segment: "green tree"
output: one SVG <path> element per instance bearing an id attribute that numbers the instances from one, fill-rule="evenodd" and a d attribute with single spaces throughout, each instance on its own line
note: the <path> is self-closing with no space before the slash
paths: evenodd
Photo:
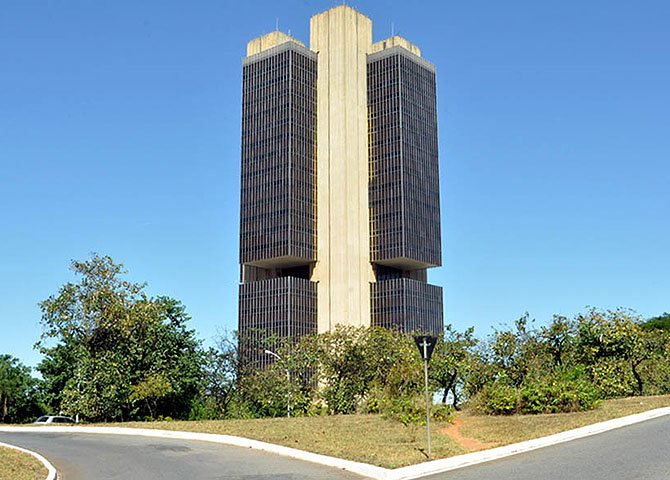
<path id="1" fill-rule="evenodd" d="M 574 321 L 566 317 L 559 315 L 554 315 L 550 324 L 541 328 L 539 334 L 539 338 L 545 350 L 550 356 L 555 366 L 562 366 L 567 363 L 568 357 L 572 352 L 574 344 L 574 340 L 576 329 Z"/>
<path id="2" fill-rule="evenodd" d="M 465 379 L 472 362 L 473 349 L 478 342 L 474 337 L 474 328 L 469 328 L 464 332 L 458 332 L 450 325 L 446 325 L 443 336 L 438 340 L 430 364 L 429 374 L 431 379 L 442 392 L 442 403 L 446 404 L 450 392 L 452 396 L 452 405 L 455 409 L 459 409 L 459 402 Z"/>
<path id="3" fill-rule="evenodd" d="M 202 418 L 224 418 L 232 416 L 235 412 L 233 410 L 235 406 L 239 406 L 239 375 L 241 368 L 238 339 L 236 333 L 222 335 L 217 338 L 216 346 L 207 350 L 204 355 L 205 362 L 204 369 L 205 380 L 202 386 L 201 399 L 203 412 L 198 416 Z"/>
<path id="4" fill-rule="evenodd" d="M 56 294 L 41 302 L 43 333 L 39 345 L 45 357 L 38 367 L 43 376 L 45 393 L 53 408 L 73 414 L 80 414 L 91 420 L 122 420 L 158 416 L 187 417 L 200 386 L 202 366 L 202 355 L 193 331 L 186 327 L 189 317 L 179 301 L 166 297 L 148 297 L 144 291 L 145 286 L 121 279 L 126 272 L 121 264 L 116 264 L 110 257 L 94 255 L 85 262 L 72 261 L 72 270 L 80 279 L 77 283 L 67 282 Z"/>
<path id="5" fill-rule="evenodd" d="M 646 321 L 641 324 L 641 327 L 645 330 L 662 330 L 670 333 L 670 313 L 666 312 L 658 316 L 653 317 Z"/>
<path id="6" fill-rule="evenodd" d="M 641 373 L 643 363 L 661 359 L 663 352 L 663 339 L 654 332 L 642 328 L 642 319 L 632 311 L 627 309 L 603 310 L 592 308 L 577 317 L 578 343 L 582 361 L 588 369 L 594 382 L 600 387 L 605 396 L 642 395 L 644 391 L 645 381 Z"/>
<path id="7" fill-rule="evenodd" d="M 37 416 L 43 412 L 38 399 L 38 393 L 36 387 L 37 381 L 31 376 L 29 368 L 21 364 L 16 358 L 6 354 L 0 356 L 0 423 L 15 423 L 24 422 Z"/>
<path id="8" fill-rule="evenodd" d="M 514 322 L 514 328 L 496 330 L 489 343 L 488 356 L 497 376 L 503 375 L 514 387 L 518 387 L 526 380 L 539 377 L 543 375 L 546 364 L 541 341 L 537 331 L 532 328 L 533 320 L 529 320 L 529 313 L 525 314 Z"/>
<path id="9" fill-rule="evenodd" d="M 352 413 L 357 411 L 380 412 L 397 411 L 412 403 L 413 397 L 420 395 L 423 383 L 422 362 L 410 335 L 378 327 L 359 328 L 345 327 L 338 327 L 333 331 L 319 335 L 318 342 L 319 380 L 323 386 L 320 392 L 330 413 Z"/>

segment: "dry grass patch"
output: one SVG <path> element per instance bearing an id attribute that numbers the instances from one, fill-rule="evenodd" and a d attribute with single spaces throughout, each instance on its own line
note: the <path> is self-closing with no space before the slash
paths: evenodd
<path id="1" fill-rule="evenodd" d="M 32 456 L 28 454 L 8 448 L 0 446 L 0 480 L 43 480 L 47 477 L 48 472 L 44 465 Z"/>
<path id="2" fill-rule="evenodd" d="M 463 422 L 460 430 L 463 435 L 479 441 L 501 446 L 554 434 L 608 420 L 658 408 L 670 406 L 670 395 L 649 397 L 635 397 L 620 399 L 607 400 L 597 409 L 591 411 L 559 414 L 529 415 L 497 416 L 476 415 L 466 411 L 459 415 Z"/>
<path id="3" fill-rule="evenodd" d="M 390 468 L 394 468 L 419 463 L 427 459 L 423 452 L 426 447 L 426 427 L 405 426 L 396 421 L 387 420 L 377 415 L 342 415 L 338 416 L 278 418 L 242 420 L 157 422 L 151 423 L 135 422 L 120 424 L 118 426 L 224 434 L 239 436 L 327 455 Z M 443 458 L 467 452 L 448 436 L 439 432 L 445 425 L 436 424 L 432 429 L 431 446 L 433 458 Z"/>
<path id="4" fill-rule="evenodd" d="M 334 416 L 208 421 L 134 422 L 113 425 L 118 426 L 234 435 L 327 455 L 389 468 L 395 468 L 425 462 L 426 432 L 425 427 L 405 426 L 396 421 L 385 419 L 377 415 Z M 605 401 L 598 410 L 567 414 L 510 416 L 509 417 L 476 415 L 466 411 L 459 414 L 458 425 L 459 435 L 448 434 L 447 424 L 433 423 L 431 439 L 433 459 L 444 458 L 480 449 L 470 446 L 477 443 L 463 440 L 472 439 L 495 447 L 540 437 L 603 421 L 670 405 L 670 396 L 638 397 Z"/>

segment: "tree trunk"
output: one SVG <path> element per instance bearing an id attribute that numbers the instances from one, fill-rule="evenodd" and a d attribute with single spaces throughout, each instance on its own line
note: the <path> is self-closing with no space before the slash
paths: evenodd
<path id="1" fill-rule="evenodd" d="M 631 366 L 633 375 L 637 383 L 637 394 L 640 396 L 644 395 L 643 394 L 643 382 L 641 377 L 638 371 L 637 370 L 637 366 L 638 366 L 640 362 L 631 362 Z"/>
<path id="2" fill-rule="evenodd" d="M 454 398 L 453 402 L 453 406 L 456 410 L 456 405 L 457 399 L 455 390 L 456 382 L 458 376 L 458 372 L 454 371 L 451 375 L 446 389 L 445 390 L 445 395 L 444 393 L 445 402 L 443 403 L 446 403 L 446 398 L 449 391 L 453 391 L 452 392 Z"/>
<path id="3" fill-rule="evenodd" d="M 455 383 L 452 387 L 453 402 L 453 406 L 454 410 L 459 411 L 460 411 L 460 407 L 458 405 L 458 399 L 456 391 L 456 387 Z"/>

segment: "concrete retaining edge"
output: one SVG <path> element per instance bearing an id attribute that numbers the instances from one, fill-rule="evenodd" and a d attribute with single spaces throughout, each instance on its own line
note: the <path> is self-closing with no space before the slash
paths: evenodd
<path id="1" fill-rule="evenodd" d="M 0 431 L 11 432 L 32 432 L 39 431 L 57 433 L 77 433 L 127 435 L 204 441 L 254 449 L 341 469 L 367 477 L 382 480 L 408 480 L 495 460 L 549 446 L 601 433 L 670 414 L 670 407 L 664 407 L 579 428 L 519 443 L 399 468 L 390 469 L 353 461 L 346 460 L 296 449 L 235 436 L 216 434 L 118 427 L 53 426 L 0 426 Z"/>
<path id="2" fill-rule="evenodd" d="M 35 452 L 13 445 L 0 442 L 0 446 L 8 448 L 22 452 L 28 454 L 32 456 L 41 462 L 47 470 L 48 474 L 45 480 L 57 480 L 57 472 L 53 465 L 43 456 Z"/>
<path id="3" fill-rule="evenodd" d="M 387 480 L 408 480 L 487 462 L 530 451 L 594 435 L 670 414 L 670 407 L 662 408 L 610 420 L 539 438 L 505 446 L 423 463 L 391 470 L 391 476 L 386 477 Z"/>

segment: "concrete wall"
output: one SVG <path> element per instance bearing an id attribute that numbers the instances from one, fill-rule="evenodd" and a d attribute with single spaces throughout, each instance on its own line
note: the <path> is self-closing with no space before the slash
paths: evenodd
<path id="1" fill-rule="evenodd" d="M 318 332 L 328 331 L 337 324 L 360 326 L 370 326 L 370 284 L 374 278 L 369 256 L 368 173 L 366 62 L 366 54 L 372 50 L 372 20 L 344 5 L 311 17 L 310 49 L 318 53 L 317 114 L 317 260 L 311 281 L 318 281 Z"/>
<path id="2" fill-rule="evenodd" d="M 398 46 L 402 47 L 420 57 L 421 53 L 420 49 L 416 46 L 403 37 L 397 36 L 393 36 L 387 39 L 374 43 L 372 46 L 371 52 L 374 53 L 394 46 Z"/>
<path id="3" fill-rule="evenodd" d="M 292 37 L 280 31 L 274 31 L 254 39 L 247 43 L 247 56 L 251 56 L 284 43 L 288 41 L 292 41 L 302 46 L 305 45 Z"/>

